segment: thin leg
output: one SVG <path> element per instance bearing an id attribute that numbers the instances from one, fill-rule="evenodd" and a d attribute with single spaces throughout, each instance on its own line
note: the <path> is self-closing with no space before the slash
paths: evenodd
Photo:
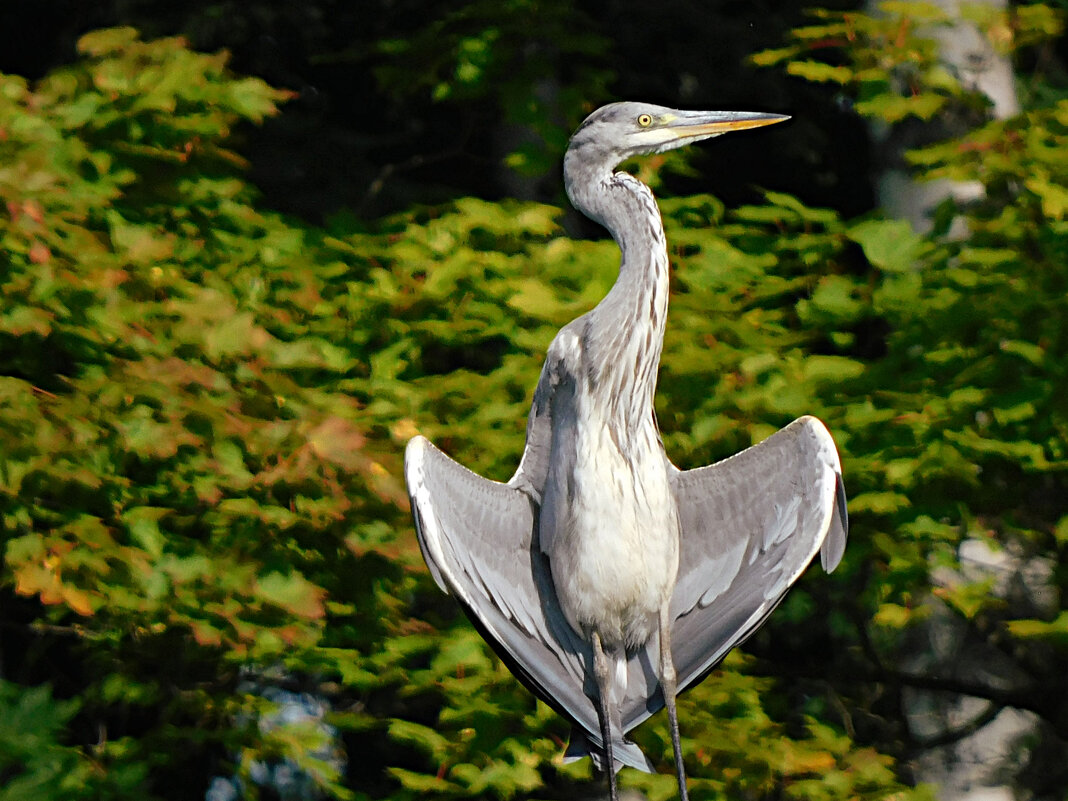
<path id="1" fill-rule="evenodd" d="M 670 730 L 681 801 L 688 801 L 688 795 L 681 746 L 676 705 L 677 681 L 675 669 L 671 655 L 671 641 L 670 637 L 671 623 L 668 609 L 666 605 L 660 616 L 660 681 L 668 713 Z"/>
<path id="2" fill-rule="evenodd" d="M 594 675 L 597 683 L 601 730 L 610 797 L 611 801 L 618 801 L 612 744 L 609 705 L 610 687 L 609 664 L 598 633 L 592 632 L 592 639 L 594 662 Z"/>

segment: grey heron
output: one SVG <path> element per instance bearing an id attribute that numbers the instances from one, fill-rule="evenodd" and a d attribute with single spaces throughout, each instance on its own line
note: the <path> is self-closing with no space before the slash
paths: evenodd
<path id="1" fill-rule="evenodd" d="M 441 588 L 456 597 L 471 620 L 521 682 L 573 724 L 565 760 L 589 756 L 607 774 L 611 799 L 617 799 L 615 774 L 623 764 L 651 772 L 652 764 L 625 734 L 666 705 L 680 796 L 688 798 L 676 708 L 676 694 L 699 681 L 764 621 L 819 550 L 824 568 L 833 571 L 844 551 L 848 524 L 839 458 L 829 430 L 814 417 L 801 417 L 764 441 L 714 465 L 682 472 L 666 457 L 652 404 L 668 309 L 668 254 L 659 209 L 649 187 L 616 167 L 630 156 L 661 152 L 732 131 L 777 123 L 788 117 L 765 113 L 685 111 L 626 101 L 605 106 L 591 114 L 574 133 L 564 159 L 565 188 L 574 206 L 607 228 L 623 252 L 618 279 L 597 307 L 563 327 L 552 341 L 532 400 L 522 461 L 507 484 L 488 480 L 462 467 L 419 435 L 406 446 L 405 472 L 418 539 L 431 574 Z"/>

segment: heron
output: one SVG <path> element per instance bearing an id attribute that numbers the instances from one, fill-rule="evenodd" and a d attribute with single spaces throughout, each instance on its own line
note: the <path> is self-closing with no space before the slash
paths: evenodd
<path id="1" fill-rule="evenodd" d="M 618 801 L 616 773 L 623 765 L 652 772 L 652 764 L 626 734 L 666 706 L 680 798 L 688 799 L 676 704 L 677 694 L 697 683 L 766 619 L 819 551 L 824 570 L 833 571 L 843 555 L 849 523 L 837 448 L 827 428 L 813 416 L 802 416 L 760 443 L 710 466 L 681 471 L 669 460 L 660 435 L 653 404 L 668 308 L 669 261 L 660 210 L 649 187 L 617 167 L 629 157 L 662 152 L 726 133 L 779 123 L 789 117 L 767 113 L 677 110 L 645 103 L 617 102 L 594 111 L 574 132 L 564 158 L 564 186 L 573 206 L 606 228 L 622 251 L 618 277 L 607 295 L 591 310 L 564 326 L 550 343 L 528 416 L 525 449 L 514 475 L 505 483 L 485 479 L 451 459 L 422 436 L 412 437 L 405 451 L 405 473 L 418 540 L 433 580 L 459 601 L 466 615 L 520 681 L 572 724 L 565 762 L 589 756 L 606 776 L 611 800 Z"/>

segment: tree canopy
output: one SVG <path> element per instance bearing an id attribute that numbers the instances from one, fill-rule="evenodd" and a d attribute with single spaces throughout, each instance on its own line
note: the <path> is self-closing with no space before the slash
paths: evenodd
<path id="1" fill-rule="evenodd" d="M 0 74 L 0 801 L 17 799 L 271 797 L 266 775 L 281 764 L 300 779 L 289 792 L 337 799 L 570 798 L 586 787 L 590 765 L 561 763 L 566 724 L 522 689 L 426 573 L 412 532 L 401 475 L 402 445 L 420 431 L 478 472 L 503 480 L 515 468 L 543 352 L 557 328 L 595 304 L 615 279 L 619 250 L 567 216 L 552 177 L 571 126 L 612 89 L 663 96 L 701 41 L 694 39 L 655 73 L 653 52 L 639 48 L 630 67 L 610 59 L 625 45 L 677 37 L 683 11 L 665 6 L 661 30 L 626 3 L 595 25 L 591 10 L 563 3 L 458 3 L 429 18 L 384 1 L 356 51 L 341 50 L 326 18 L 266 2 L 248 5 L 316 54 L 308 63 L 374 65 L 363 94 L 393 100 L 348 110 L 368 138 L 416 126 L 376 171 L 374 146 L 345 150 L 364 183 L 328 208 L 275 201 L 255 189 L 256 162 L 315 138 L 309 107 L 308 84 L 282 89 L 236 72 L 228 54 L 115 26 L 78 37 L 75 58 L 34 78 Z M 659 185 L 672 259 L 672 300 L 656 407 L 670 457 L 686 468 L 731 455 L 803 413 L 822 417 L 837 437 L 850 496 L 851 539 L 839 572 L 806 577 L 757 636 L 679 703 L 694 798 L 931 798 L 912 773 L 917 755 L 1005 708 L 1025 710 L 1036 720 L 1010 781 L 1022 791 L 1057 799 L 1068 793 L 1068 408 L 1068 97 L 1055 69 L 1062 14 L 1038 3 L 979 20 L 1016 57 L 1027 90 L 1019 117 L 982 124 L 983 101 L 959 78 L 940 70 L 925 25 L 939 25 L 936 10 L 919 3 L 885 3 L 880 12 L 777 13 L 754 39 L 747 70 L 767 75 L 768 107 L 785 87 L 848 120 L 835 135 L 972 109 L 978 122 L 968 133 L 908 153 L 917 177 L 978 181 L 983 197 L 965 206 L 947 201 L 927 235 L 865 206 L 855 175 L 812 146 L 828 116 L 805 120 L 791 137 L 773 130 L 630 166 Z M 805 181 L 749 184 L 728 203 L 703 191 L 736 148 L 808 155 Z M 958 731 L 923 737 L 909 721 L 910 693 L 982 699 L 985 709 Z M 493 181 L 436 169 L 425 142 L 457 119 L 477 131 L 440 149 L 442 163 L 467 165 L 480 148 Z M 669 765 L 667 730 L 658 717 L 634 733 L 653 760 Z M 675 779 L 623 772 L 621 777 L 653 800 L 673 797 Z M 923 639 L 931 620 L 950 621 L 952 659 L 935 659 Z M 230 4 L 204 3 L 183 20 L 193 34 L 233 11 Z M 701 81 L 674 103 L 699 106 L 715 83 Z M 724 10 L 725 26 L 740 28 L 744 13 Z M 511 185 L 543 201 L 505 198 Z M 151 16 L 148 4 L 130 3 L 130 17 Z M 299 697 L 304 713 L 279 715 Z"/>

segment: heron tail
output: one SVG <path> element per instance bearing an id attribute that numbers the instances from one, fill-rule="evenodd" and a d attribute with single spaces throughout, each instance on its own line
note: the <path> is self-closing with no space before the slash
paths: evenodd
<path id="1" fill-rule="evenodd" d="M 568 745 L 564 755 L 564 763 L 570 763 L 586 757 L 590 757 L 596 769 L 601 772 L 605 771 L 604 753 L 600 743 L 593 740 L 589 732 L 579 726 L 573 726 Z M 638 746 L 629 740 L 621 738 L 614 741 L 612 745 L 614 765 L 613 769 L 616 773 L 624 765 L 649 773 L 655 772 L 655 768 Z"/>

